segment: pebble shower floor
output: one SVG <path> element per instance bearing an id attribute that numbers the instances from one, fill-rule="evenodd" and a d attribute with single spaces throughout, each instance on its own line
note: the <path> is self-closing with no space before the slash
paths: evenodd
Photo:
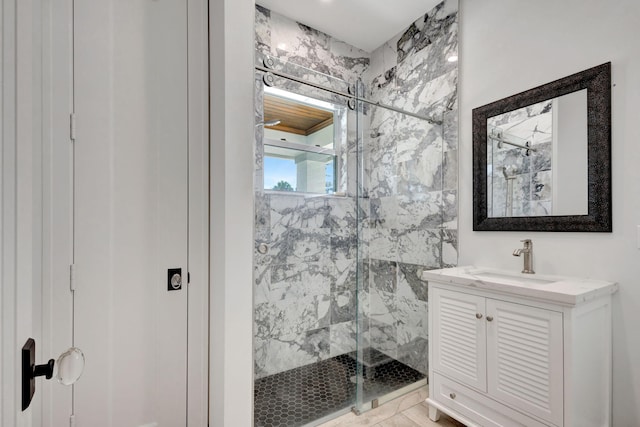
<path id="1" fill-rule="evenodd" d="M 354 406 L 356 391 L 355 377 L 356 373 L 355 352 L 334 357 L 317 363 L 304 366 L 256 380 L 254 390 L 254 427 L 295 427 L 302 426 L 340 410 Z M 424 378 L 424 375 L 396 360 L 389 358 L 370 348 L 370 358 L 385 361 L 371 368 L 364 367 L 363 401 L 367 401 L 411 384 Z"/>

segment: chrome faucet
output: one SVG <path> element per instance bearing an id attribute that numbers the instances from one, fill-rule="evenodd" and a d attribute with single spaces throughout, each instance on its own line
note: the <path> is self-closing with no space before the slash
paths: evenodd
<path id="1" fill-rule="evenodd" d="M 524 244 L 523 248 L 517 249 L 513 252 L 513 256 L 517 256 L 518 257 L 524 254 L 524 267 L 521 273 L 533 274 L 535 273 L 532 266 L 533 248 L 532 240 L 530 239 L 521 240 Z"/>

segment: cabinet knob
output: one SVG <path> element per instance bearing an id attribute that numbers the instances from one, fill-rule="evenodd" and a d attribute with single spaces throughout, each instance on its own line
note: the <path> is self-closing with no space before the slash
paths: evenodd
<path id="1" fill-rule="evenodd" d="M 456 394 L 452 392 L 452 393 L 449 394 L 449 396 L 451 399 L 455 399 L 456 398 Z"/>
<path id="2" fill-rule="evenodd" d="M 480 313 L 476 313 L 476 315 L 475 315 L 477 319 L 480 319 L 484 316 Z"/>
<path id="3" fill-rule="evenodd" d="M 490 322 L 493 321 L 493 316 L 488 316 L 487 315 L 486 320 Z"/>

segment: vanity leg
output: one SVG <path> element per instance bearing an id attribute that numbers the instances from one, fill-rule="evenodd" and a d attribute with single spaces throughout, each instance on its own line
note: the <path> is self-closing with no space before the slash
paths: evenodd
<path id="1" fill-rule="evenodd" d="M 432 406 L 429 406 L 429 419 L 435 422 L 437 422 L 440 418 L 441 413 L 440 412 L 438 409 Z"/>

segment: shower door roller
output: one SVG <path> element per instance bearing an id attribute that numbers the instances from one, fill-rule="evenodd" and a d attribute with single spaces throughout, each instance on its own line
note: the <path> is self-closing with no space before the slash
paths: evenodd
<path id="1" fill-rule="evenodd" d="M 267 68 L 274 68 L 276 64 L 273 58 L 269 56 L 265 56 L 265 57 L 263 60 L 263 65 Z"/>
<path id="2" fill-rule="evenodd" d="M 275 85 L 275 77 L 271 74 L 265 74 L 263 77 L 263 82 L 266 86 L 270 87 Z"/>
<path id="3" fill-rule="evenodd" d="M 85 363 L 84 355 L 80 349 L 73 347 L 69 349 L 60 355 L 57 360 L 51 359 L 45 364 L 39 365 L 35 365 L 35 357 L 36 347 L 34 339 L 30 338 L 25 342 L 21 352 L 22 366 L 22 411 L 26 410 L 29 406 L 35 393 L 35 377 L 44 376 L 48 380 L 54 376 L 54 368 L 57 366 L 56 378 L 61 385 L 72 385 L 79 379 L 83 372 Z"/>

